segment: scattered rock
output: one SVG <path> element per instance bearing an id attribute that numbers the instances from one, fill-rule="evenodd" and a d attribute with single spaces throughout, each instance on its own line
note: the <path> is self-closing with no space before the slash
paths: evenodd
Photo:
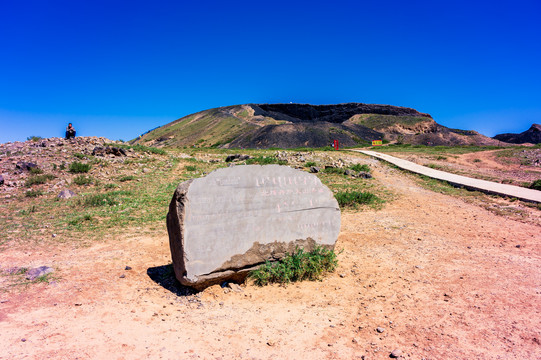
<path id="1" fill-rule="evenodd" d="M 125 270 L 130 271 L 128 270 L 132 270 L 132 267 L 128 266 L 127 267 L 126 265 Z"/>
<path id="2" fill-rule="evenodd" d="M 25 171 L 29 171 L 32 168 L 36 168 L 38 167 L 37 164 L 29 162 L 28 162 L 21 161 L 16 163 L 16 169 Z"/>
<path id="3" fill-rule="evenodd" d="M 1 174 L 0 176 L 0 185 L 3 185 L 4 183 L 4 178 Z"/>
<path id="4" fill-rule="evenodd" d="M 66 190 L 62 190 L 57 197 L 63 199 L 68 199 L 76 195 L 76 193 L 68 189 L 64 189 Z"/>
<path id="5" fill-rule="evenodd" d="M 238 292 L 236 293 L 243 292 L 243 290 L 239 285 L 235 283 L 230 282 L 226 285 L 234 292 Z"/>
<path id="6" fill-rule="evenodd" d="M 96 146 L 92 151 L 92 155 L 95 156 L 104 156 L 108 154 L 111 154 L 117 156 L 127 156 L 125 149 L 117 147 L 113 147 L 105 146 L 107 147 Z"/>
<path id="7" fill-rule="evenodd" d="M 226 157 L 225 162 L 231 162 L 238 159 L 239 157 L 240 159 L 240 154 L 233 154 L 235 155 L 230 155 Z"/>
<path id="8" fill-rule="evenodd" d="M 392 351 L 390 355 L 391 358 L 398 358 L 402 355 L 402 351 L 398 349 L 396 349 Z"/>
<path id="9" fill-rule="evenodd" d="M 53 272 L 53 268 L 46 266 L 39 266 L 41 267 L 33 268 L 27 271 L 26 275 L 26 279 L 32 281 L 33 281 L 37 278 L 47 274 Z"/>
<path id="10" fill-rule="evenodd" d="M 372 178 L 372 175 L 370 173 L 361 171 L 361 172 L 358 173 L 357 177 L 367 179 Z"/>
<path id="11" fill-rule="evenodd" d="M 354 176 L 355 175 L 354 171 L 350 170 L 351 169 L 347 169 L 344 171 L 344 175 L 350 176 Z"/>
<path id="12" fill-rule="evenodd" d="M 386 330 L 385 329 L 381 327 L 377 327 L 376 330 L 378 333 L 382 333 Z"/>
<path id="13" fill-rule="evenodd" d="M 318 173 L 320 172 L 320 168 L 315 166 L 311 166 L 309 171 L 311 172 L 309 173 Z"/>
<path id="14" fill-rule="evenodd" d="M 242 161 L 250 159 L 251 158 L 249 155 L 233 154 L 235 155 L 230 155 L 226 157 L 225 162 Z"/>
<path id="15" fill-rule="evenodd" d="M 123 274 L 118 277 L 120 278 L 125 278 L 126 277 L 125 274 Z"/>

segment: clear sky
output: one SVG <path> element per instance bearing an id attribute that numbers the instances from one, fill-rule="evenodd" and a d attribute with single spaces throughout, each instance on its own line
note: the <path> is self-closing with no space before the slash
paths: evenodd
<path id="1" fill-rule="evenodd" d="M 318 104 L 353 102 L 387 104 L 410 107 L 431 114 L 436 121 L 448 127 L 476 130 L 489 136 L 504 132 L 522 132 L 541 120 L 541 1 L 437 1 L 349 1 L 335 0 L 317 1 L 202 1 L 0 0 L 0 142 L 23 140 L 32 135 L 45 137 L 62 136 L 68 122 L 72 122 L 79 135 L 128 140 L 150 129 L 197 111 L 234 104 L 292 102 Z"/>

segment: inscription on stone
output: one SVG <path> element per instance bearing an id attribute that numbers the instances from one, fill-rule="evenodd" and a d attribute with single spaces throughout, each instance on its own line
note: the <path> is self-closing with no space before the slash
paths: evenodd
<path id="1" fill-rule="evenodd" d="M 203 288 L 214 283 L 245 274 L 247 269 L 268 260 L 275 260 L 295 250 L 295 246 L 306 247 L 308 251 L 317 244 L 333 248 L 340 229 L 340 210 L 332 192 L 314 175 L 285 166 L 271 165 L 248 165 L 219 169 L 202 178 L 188 181 L 179 185 L 170 204 L 167 222 L 175 273 L 181 283 L 198 288 Z"/>

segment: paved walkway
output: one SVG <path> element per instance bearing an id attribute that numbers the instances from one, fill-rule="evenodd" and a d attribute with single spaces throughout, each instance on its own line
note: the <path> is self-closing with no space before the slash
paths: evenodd
<path id="1" fill-rule="evenodd" d="M 385 154 L 372 151 L 360 150 L 351 150 L 373 157 L 384 160 L 406 170 L 433 178 L 449 182 L 454 185 L 462 186 L 468 189 L 478 190 L 482 192 L 501 195 L 508 196 L 527 201 L 541 203 L 541 191 L 505 184 L 502 184 L 489 181 L 471 178 L 464 176 L 449 173 L 422 166 L 406 160 L 401 159 Z"/>

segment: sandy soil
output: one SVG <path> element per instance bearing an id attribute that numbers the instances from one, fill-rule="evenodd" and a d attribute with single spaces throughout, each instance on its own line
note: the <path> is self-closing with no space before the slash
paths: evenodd
<path id="1" fill-rule="evenodd" d="M 2 267 L 53 265 L 58 280 L 0 293 L 0 359 L 300 359 L 386 359 L 394 349 L 400 350 L 403 358 L 420 359 L 541 359 L 541 227 L 499 216 L 462 200 L 420 188 L 411 176 L 383 166 L 374 169 L 375 178 L 396 194 L 397 199 L 384 205 L 382 209 L 343 213 L 337 248 L 342 250 L 339 269 L 322 281 L 260 288 L 247 284 L 240 293 L 226 292 L 217 286 L 195 295 L 179 296 L 152 280 L 149 276 L 171 262 L 166 230 L 152 237 L 138 235 L 135 230 L 128 230 L 125 236 L 82 248 L 73 244 L 18 247 L 2 252 Z"/>

